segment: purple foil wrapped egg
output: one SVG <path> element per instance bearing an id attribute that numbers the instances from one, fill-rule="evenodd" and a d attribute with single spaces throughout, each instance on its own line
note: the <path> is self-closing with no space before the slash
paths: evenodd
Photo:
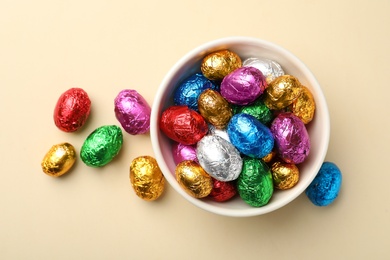
<path id="1" fill-rule="evenodd" d="M 305 126 L 303 122 L 296 116 L 290 112 L 285 112 L 279 114 L 273 121 L 270 128 L 275 140 L 275 144 L 276 150 L 280 158 L 287 163 L 297 164 L 302 163 L 306 159 L 309 154 L 310 150 L 310 138 Z"/>
<path id="2" fill-rule="evenodd" d="M 117 119 L 120 123 L 126 132 L 133 135 L 143 134 L 149 131 L 150 125 L 150 119 L 151 109 L 149 105 L 145 99 L 135 90 L 125 89 L 120 92 L 115 99 L 114 103 L 115 105 L 115 115 Z"/>
<path id="3" fill-rule="evenodd" d="M 187 145 L 180 143 L 175 143 L 172 147 L 172 152 L 174 161 L 176 165 L 183 161 L 188 160 L 198 162 L 197 156 L 196 153 L 196 146 L 194 145 Z"/>
<path id="4" fill-rule="evenodd" d="M 224 78 L 221 83 L 220 90 L 222 96 L 229 102 L 233 104 L 240 105 L 246 105 L 251 103 L 255 101 L 264 91 L 267 86 L 267 83 L 265 77 L 262 72 L 258 69 L 253 67 L 242 67 L 235 70 L 226 76 Z"/>

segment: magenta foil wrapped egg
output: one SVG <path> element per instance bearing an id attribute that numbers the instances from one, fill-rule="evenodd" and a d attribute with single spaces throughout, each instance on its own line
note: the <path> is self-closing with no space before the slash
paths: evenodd
<path id="1" fill-rule="evenodd" d="M 174 145 L 173 143 L 172 150 L 173 158 L 176 165 L 183 161 L 188 160 L 198 162 L 197 156 L 196 153 L 196 146 L 194 145 L 187 145 L 180 143 L 175 143 Z"/>
<path id="2" fill-rule="evenodd" d="M 300 119 L 291 112 L 285 112 L 279 114 L 273 121 L 270 128 L 271 132 L 274 137 L 276 150 L 280 158 L 287 163 L 297 164 L 301 163 L 306 159 L 309 154 L 310 150 L 310 140 L 309 135 L 304 124 L 301 119 Z"/>
<path id="3" fill-rule="evenodd" d="M 135 135 L 139 134 L 143 134 L 149 131 L 150 125 L 150 121 L 151 109 L 149 105 L 145 99 L 136 90 L 126 89 L 120 92 L 115 99 L 114 104 L 115 102 L 115 115 L 118 120 L 125 131 L 130 134 Z"/>
<path id="4" fill-rule="evenodd" d="M 262 72 L 258 69 L 253 67 L 242 67 L 235 70 L 226 76 L 224 78 L 221 83 L 220 90 L 222 96 L 229 102 L 233 104 L 240 105 L 246 105 L 251 103 L 255 101 L 264 91 L 267 86 L 266 79 Z"/>

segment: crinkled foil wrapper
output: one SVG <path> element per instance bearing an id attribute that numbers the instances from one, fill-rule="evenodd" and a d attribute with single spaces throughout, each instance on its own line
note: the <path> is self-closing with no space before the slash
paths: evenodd
<path id="1" fill-rule="evenodd" d="M 195 161 L 191 161 L 187 160 L 188 161 L 183 161 L 176 166 L 175 172 L 176 178 L 180 186 L 191 196 L 197 198 L 202 198 L 207 197 L 210 193 L 213 187 L 212 179 L 210 175 L 197 163 Z"/>
<path id="2" fill-rule="evenodd" d="M 226 127 L 229 121 L 232 116 L 232 111 L 228 102 L 222 97 L 220 93 L 216 91 L 211 89 L 207 89 L 200 94 L 198 101 L 198 106 L 200 114 L 204 117 L 205 120 L 219 129 L 222 129 Z"/>
<path id="3" fill-rule="evenodd" d="M 300 96 L 293 102 L 290 109 L 293 113 L 295 115 L 300 118 L 303 122 L 305 124 L 309 124 L 307 123 L 311 122 L 314 117 L 316 107 L 314 98 L 312 94 L 308 88 L 304 86 L 302 86 L 302 92 Z"/>
<path id="4" fill-rule="evenodd" d="M 165 186 L 165 179 L 159 167 L 157 161 L 153 157 L 149 156 L 141 156 L 134 159 L 133 160 L 130 166 L 130 182 L 137 196 L 144 200 L 151 201 L 158 199 L 162 194 L 164 190 Z"/>
<path id="5" fill-rule="evenodd" d="M 271 168 L 271 172 L 273 177 L 274 187 L 278 189 L 284 190 L 289 189 L 293 187 L 298 183 L 299 179 L 299 171 L 298 167 L 294 164 L 290 164 L 282 162 L 277 161 L 272 164 Z"/>
<path id="6" fill-rule="evenodd" d="M 298 98 L 301 94 L 302 90 L 301 84 L 297 78 L 291 75 L 284 75 L 277 78 L 270 83 L 267 88 L 265 92 L 265 96 L 264 101 L 269 108 L 273 110 L 280 110 L 292 104 L 294 100 Z"/>
<path id="7" fill-rule="evenodd" d="M 272 197 L 274 190 L 272 176 L 271 172 L 268 166 L 263 162 L 260 159 L 245 157 L 243 161 L 243 168 L 241 173 L 237 181 L 237 187 L 238 193 L 244 202 L 254 207 L 260 207 L 266 205 Z"/>
<path id="8" fill-rule="evenodd" d="M 41 165 L 43 172 L 50 176 L 54 177 L 58 177 L 66 173 L 71 169 L 74 164 L 76 160 L 76 153 L 75 149 L 72 144 L 66 143 L 60 143 L 62 144 L 53 145 L 49 151 L 45 155 L 41 163 Z"/>
<path id="9" fill-rule="evenodd" d="M 276 78 L 285 74 L 280 64 L 275 61 L 263 58 L 259 58 L 253 57 L 247 59 L 243 61 L 243 66 L 246 67 L 254 67 L 260 70 L 266 78 L 267 83 L 269 83 L 275 79 Z"/>
<path id="10" fill-rule="evenodd" d="M 107 164 L 112 161 L 114 157 L 118 154 L 122 147 L 123 141 L 123 135 L 121 130 L 118 126 L 114 125 L 105 125 L 107 126 L 102 126 L 93 131 L 86 139 L 83 144 L 80 153 L 80 157 L 83 162 L 87 165 L 93 167 L 101 167 Z"/>
<path id="11" fill-rule="evenodd" d="M 117 119 L 120 123 L 124 130 L 128 133 L 134 135 L 147 133 L 150 128 L 150 121 L 151 109 L 149 105 L 142 95 L 135 90 L 126 89 L 121 91 L 120 91 L 114 101 L 114 107 L 115 115 Z"/>
<path id="12" fill-rule="evenodd" d="M 219 136 L 207 135 L 200 140 L 197 145 L 197 156 L 199 163 L 205 171 L 209 174 L 214 178 L 221 181 L 231 181 L 237 179 L 241 171 L 242 167 L 242 159 L 238 150 L 229 142 Z"/>
<path id="13" fill-rule="evenodd" d="M 172 150 L 173 158 L 176 165 L 183 161 L 188 160 L 190 160 L 198 162 L 197 156 L 196 153 L 196 146 L 194 145 L 185 145 L 181 143 L 175 143 L 174 145 L 173 143 Z"/>
<path id="14" fill-rule="evenodd" d="M 213 179 L 213 188 L 210 194 L 209 195 L 214 201 L 221 202 L 227 201 L 234 197 L 237 193 L 236 185 L 235 182 L 231 181 L 232 182 L 227 182 L 219 181 L 215 179 Z"/>
<path id="15" fill-rule="evenodd" d="M 219 81 L 223 79 L 227 75 L 236 69 L 242 67 L 242 61 L 240 57 L 236 53 L 229 50 L 221 50 L 209 54 L 203 58 L 201 65 L 201 71 L 205 77 L 211 80 Z"/>

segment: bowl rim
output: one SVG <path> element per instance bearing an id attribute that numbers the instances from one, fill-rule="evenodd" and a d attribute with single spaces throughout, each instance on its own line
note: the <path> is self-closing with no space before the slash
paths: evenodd
<path id="1" fill-rule="evenodd" d="M 317 174 L 313 174 L 310 178 L 306 178 L 306 183 L 295 190 L 292 195 L 282 200 L 275 201 L 262 207 L 253 207 L 242 209 L 220 208 L 206 202 L 200 199 L 194 198 L 188 194 L 181 188 L 168 167 L 161 153 L 161 148 L 158 137 L 159 133 L 158 131 L 159 127 L 158 122 L 160 115 L 160 104 L 165 92 L 169 86 L 171 79 L 177 74 L 180 69 L 190 61 L 206 50 L 210 50 L 224 46 L 229 46 L 237 44 L 243 44 L 260 45 L 272 50 L 286 57 L 290 60 L 297 66 L 299 70 L 303 72 L 310 82 L 314 82 L 316 86 L 312 86 L 318 90 L 317 92 L 316 103 L 321 103 L 323 112 L 320 116 L 324 126 L 323 130 L 321 143 L 322 147 L 318 160 L 324 161 L 328 148 L 330 136 L 330 122 L 328 106 L 323 92 L 316 78 L 306 65 L 297 57 L 289 51 L 282 47 L 274 43 L 257 38 L 241 36 L 233 36 L 216 39 L 202 44 L 188 52 L 177 61 L 170 69 L 161 82 L 158 88 L 152 105 L 150 127 L 151 142 L 156 159 L 161 170 L 170 185 L 183 197 L 194 205 L 206 211 L 220 215 L 234 217 L 248 217 L 262 215 L 276 210 L 286 205 L 301 195 Z M 319 171 L 321 164 L 319 164 L 312 170 Z"/>

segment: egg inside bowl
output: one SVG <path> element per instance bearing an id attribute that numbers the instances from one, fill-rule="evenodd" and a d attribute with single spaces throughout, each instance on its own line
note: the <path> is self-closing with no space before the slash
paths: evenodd
<path id="1" fill-rule="evenodd" d="M 247 37 L 228 37 L 206 43 L 192 50 L 185 55 L 171 68 L 162 81 L 158 89 L 152 106 L 150 132 L 153 149 L 156 159 L 166 179 L 178 194 L 196 206 L 210 212 L 221 215 L 235 217 L 247 217 L 265 214 L 281 208 L 299 196 L 307 188 L 318 172 L 324 160 L 328 148 L 330 129 L 329 113 L 325 98 L 320 86 L 314 75 L 301 60 L 285 49 L 273 43 L 259 39 Z M 268 204 L 261 207 L 253 207 L 247 204 L 237 195 L 231 200 L 224 202 L 217 202 L 209 198 L 198 199 L 191 196 L 180 186 L 175 177 L 175 171 L 176 165 L 173 158 L 172 149 L 173 141 L 166 137 L 159 127 L 159 121 L 163 111 L 174 104 L 173 97 L 175 90 L 182 81 L 195 73 L 200 73 L 201 62 L 206 55 L 213 52 L 227 49 L 238 54 L 242 60 L 254 57 L 272 60 L 280 64 L 286 74 L 295 76 L 305 86 L 310 90 L 316 103 L 316 108 L 313 120 L 306 125 L 310 138 L 311 146 L 309 155 L 304 162 L 298 165 L 300 176 L 299 182 L 293 188 L 286 190 L 275 190 Z"/>

